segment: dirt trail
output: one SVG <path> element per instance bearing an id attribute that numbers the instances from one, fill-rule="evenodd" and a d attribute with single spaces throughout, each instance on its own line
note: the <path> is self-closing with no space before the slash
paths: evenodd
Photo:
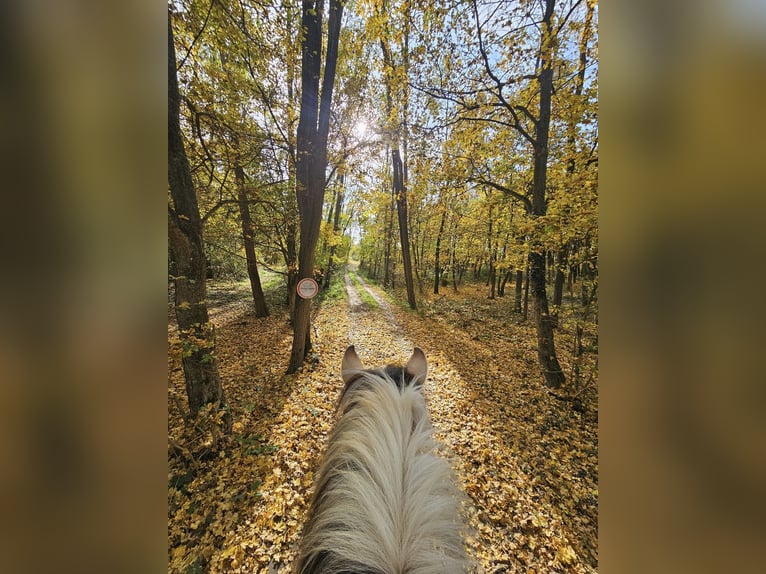
<path id="1" fill-rule="evenodd" d="M 391 305 L 385 296 L 374 287 L 367 284 L 355 271 L 346 269 L 346 287 L 349 299 L 349 343 L 354 345 L 365 366 L 375 367 L 390 363 L 403 364 L 410 356 L 414 347 L 424 345 L 410 339 L 396 317 Z M 439 452 L 448 459 L 458 475 L 468 471 L 468 465 L 452 450 L 451 445 L 464 442 L 458 435 L 464 432 L 463 423 L 454 416 L 457 409 L 474 421 L 481 416 L 471 411 L 466 388 L 459 376 L 446 359 L 426 346 L 425 350 L 429 365 L 429 373 L 423 390 L 433 421 Z M 360 285 L 377 302 L 378 308 L 373 309 L 362 303 L 356 286 L 350 278 L 350 274 L 355 276 Z M 467 506 L 465 511 L 468 522 L 476 522 L 478 510 L 466 499 Z M 481 544 L 478 539 L 471 537 L 470 542 L 474 547 L 474 556 L 491 552 L 490 548 L 478 548 Z M 478 572 L 482 571 L 476 563 L 470 571 Z"/>
<path id="2" fill-rule="evenodd" d="M 346 289 L 349 300 L 349 344 L 354 344 L 359 355 L 367 366 L 378 366 L 388 363 L 405 362 L 411 354 L 414 346 L 411 340 L 405 337 L 401 327 L 394 316 L 389 303 L 384 297 L 369 287 L 355 271 L 347 269 L 345 275 Z M 365 290 L 378 304 L 379 309 L 371 309 L 363 303 L 356 286 L 349 276 L 353 274 Z"/>

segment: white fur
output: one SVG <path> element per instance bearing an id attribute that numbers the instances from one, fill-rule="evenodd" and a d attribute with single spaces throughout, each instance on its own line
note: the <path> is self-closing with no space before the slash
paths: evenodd
<path id="1" fill-rule="evenodd" d="M 340 405 L 341 417 L 331 437 L 321 467 L 310 519 L 305 529 L 297 572 L 371 572 L 385 574 L 444 574 L 464 572 L 465 564 L 459 507 L 460 497 L 447 461 L 435 456 L 432 430 L 422 393 L 411 384 L 400 391 L 391 379 L 378 372 L 356 371 L 361 377 L 343 397 Z M 311 558 L 329 552 L 321 567 L 311 566 Z"/>

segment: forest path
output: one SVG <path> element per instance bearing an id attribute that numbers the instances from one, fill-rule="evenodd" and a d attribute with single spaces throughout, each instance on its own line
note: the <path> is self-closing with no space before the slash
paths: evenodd
<path id="1" fill-rule="evenodd" d="M 348 314 L 349 334 L 349 343 L 354 345 L 364 365 L 370 369 L 388 364 L 404 364 L 411 355 L 415 346 L 423 347 L 429 364 L 428 375 L 423 390 L 434 427 L 434 434 L 437 440 L 437 452 L 449 461 L 459 479 L 461 490 L 466 493 L 470 487 L 469 482 L 473 461 L 457 454 L 451 446 L 462 445 L 469 446 L 472 442 L 471 429 L 482 416 L 470 399 L 472 392 L 448 359 L 442 354 L 440 349 L 412 339 L 397 317 L 397 311 L 401 312 L 401 318 L 405 320 L 407 312 L 395 309 L 383 292 L 367 283 L 355 270 L 347 267 L 345 281 L 349 304 Z M 476 536 L 481 524 L 480 513 L 471 499 L 466 497 L 463 511 L 469 524 L 467 542 L 470 555 L 474 561 L 469 572 L 486 572 L 480 565 L 497 553 L 502 544 L 499 540 L 492 541 L 485 537 Z M 376 305 L 368 305 L 363 302 L 364 294 L 360 295 L 360 288 L 370 296 Z M 486 428 L 476 443 L 483 449 L 481 441 L 489 435 Z M 500 437 L 494 437 L 496 441 L 501 442 Z M 490 443 L 485 448 L 493 448 Z"/>
<path id="2" fill-rule="evenodd" d="M 346 294 L 318 301 L 312 312 L 314 350 L 300 372 L 285 376 L 291 339 L 288 310 L 275 299 L 270 317 L 256 318 L 250 309 L 248 286 L 214 285 L 210 317 L 217 330 L 216 349 L 221 376 L 234 417 L 233 434 L 225 439 L 220 453 L 212 459 L 201 442 L 192 468 L 180 457 L 169 458 L 169 573 L 184 574 L 194 565 L 211 574 L 289 574 L 309 505 L 315 474 L 336 419 L 337 399 L 343 386 L 339 371 L 346 346 L 354 344 L 363 363 L 369 367 L 406 362 L 416 345 L 424 350 L 430 367 L 423 391 L 434 428 L 438 453 L 451 462 L 465 497 L 466 547 L 472 562 L 469 574 L 555 571 L 564 574 L 589 574 L 597 571 L 597 412 L 587 416 L 565 408 L 538 383 L 533 328 L 491 318 L 485 295 L 461 294 L 462 299 L 423 300 L 417 313 L 392 301 L 379 287 L 366 283 L 351 266 L 345 273 Z M 169 356 L 169 438 L 194 450 L 196 426 L 184 423 L 184 383 L 179 352 Z"/>
<path id="3" fill-rule="evenodd" d="M 404 363 L 411 354 L 413 349 L 413 342 L 404 336 L 402 330 L 393 313 L 390 304 L 385 297 L 369 287 L 357 273 L 347 268 L 345 274 L 345 282 L 349 303 L 349 345 L 353 344 L 366 366 L 375 367 L 390 363 Z M 359 283 L 360 287 L 375 301 L 378 307 L 375 309 L 364 303 L 355 282 Z"/>

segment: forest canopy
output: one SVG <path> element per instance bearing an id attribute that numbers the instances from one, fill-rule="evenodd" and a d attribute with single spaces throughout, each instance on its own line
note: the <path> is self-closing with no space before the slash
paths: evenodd
<path id="1" fill-rule="evenodd" d="M 487 572 L 526 567 L 539 571 L 593 572 L 597 569 L 598 455 L 598 7 L 594 0 L 493 1 L 329 0 L 278 1 L 176 0 L 168 5 L 169 277 L 169 555 L 173 572 L 289 571 L 318 460 L 333 419 L 341 351 L 351 341 L 372 365 L 400 360 L 403 349 L 422 344 L 434 362 L 423 390 L 444 455 L 454 459 L 461 490 L 467 494 L 465 547 Z"/>

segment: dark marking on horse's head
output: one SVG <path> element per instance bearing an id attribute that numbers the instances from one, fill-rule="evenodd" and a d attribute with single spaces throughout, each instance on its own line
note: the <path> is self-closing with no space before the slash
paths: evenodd
<path id="1" fill-rule="evenodd" d="M 421 349 L 416 347 L 406 365 L 388 365 L 384 367 L 375 369 L 366 369 L 357 354 L 353 345 L 347 348 L 342 361 L 342 377 L 345 385 L 341 395 L 341 401 L 346 393 L 361 381 L 369 380 L 363 373 L 370 373 L 382 378 L 387 378 L 393 381 L 399 390 L 411 385 L 420 388 L 426 380 L 427 372 L 427 361 L 425 355 Z"/>
<path id="2" fill-rule="evenodd" d="M 405 367 L 397 365 L 388 365 L 385 367 L 377 371 L 382 372 L 396 383 L 397 387 L 401 390 L 406 386 L 412 384 L 416 380 L 417 375 L 408 371 Z M 422 386 L 423 381 L 418 380 L 416 383 L 417 387 Z"/>

